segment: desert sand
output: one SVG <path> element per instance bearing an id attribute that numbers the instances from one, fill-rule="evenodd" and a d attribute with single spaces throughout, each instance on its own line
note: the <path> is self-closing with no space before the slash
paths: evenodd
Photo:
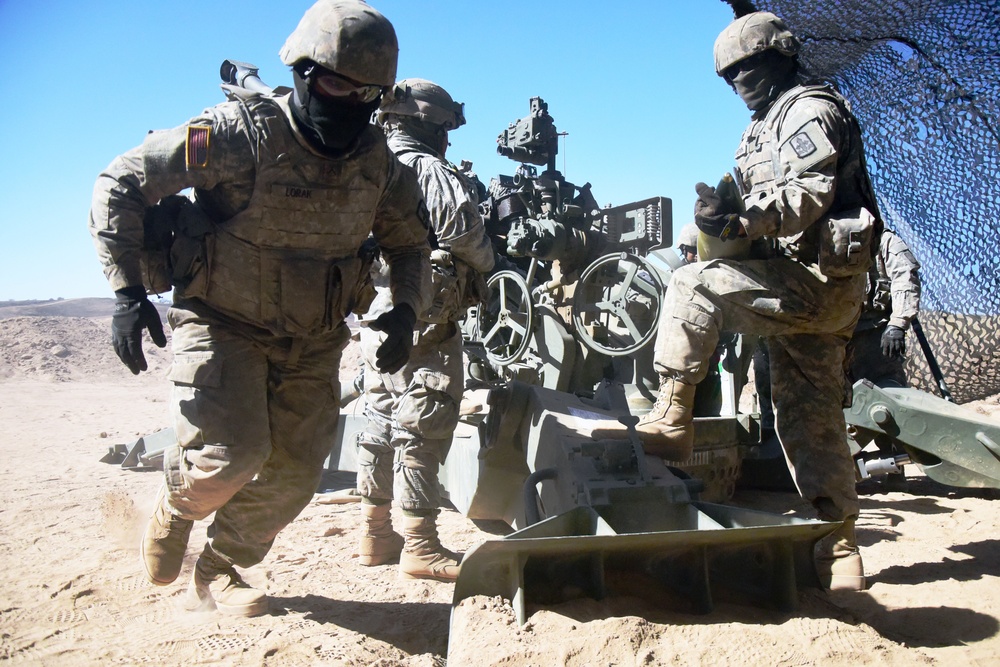
<path id="1" fill-rule="evenodd" d="M 146 346 L 151 370 L 135 378 L 118 362 L 108 342 L 110 300 L 86 303 L 58 303 L 46 308 L 0 307 L 0 660 L 15 665 L 376 665 L 380 666 L 549 665 L 997 665 L 1000 661 L 1000 528 L 995 491 L 948 488 L 921 476 L 913 465 L 904 492 L 888 492 L 879 484 L 865 483 L 859 534 L 870 582 L 866 592 L 830 594 L 802 589 L 796 614 L 734 604 L 718 604 L 712 614 L 696 615 L 629 597 L 579 601 L 538 609 L 520 626 L 506 600 L 482 597 L 468 599 L 455 609 L 451 655 L 448 651 L 452 585 L 431 581 L 399 581 L 393 565 L 369 568 L 358 565 L 355 546 L 359 531 L 356 504 L 328 504 L 323 493 L 279 536 L 265 562 L 244 572 L 247 581 L 268 591 L 271 612 L 253 620 L 181 611 L 177 603 L 204 539 L 206 522 L 196 524 L 181 577 L 173 586 L 155 587 L 144 581 L 138 561 L 138 542 L 161 479 L 160 473 L 131 471 L 100 460 L 111 448 L 168 426 L 169 351 Z M 446 509 L 439 520 L 445 545 L 461 551 L 500 533 Z M 808 509 L 794 494 L 739 491 L 732 504 L 809 517 Z M 994 397 L 965 406 L 990 419 L 1000 419 L 1000 402 Z M 327 489 L 351 485 L 352 474 L 336 473 L 326 479 Z M 350 352 L 345 364 L 345 377 L 354 376 Z"/>

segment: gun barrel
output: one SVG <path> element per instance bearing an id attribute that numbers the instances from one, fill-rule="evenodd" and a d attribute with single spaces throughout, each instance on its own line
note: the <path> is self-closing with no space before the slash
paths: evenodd
<path id="1" fill-rule="evenodd" d="M 253 91 L 267 94 L 273 92 L 272 88 L 264 83 L 258 76 L 259 69 L 252 64 L 238 61 L 228 60 L 223 61 L 220 70 L 220 76 L 223 81 L 228 84 L 238 86 Z"/>

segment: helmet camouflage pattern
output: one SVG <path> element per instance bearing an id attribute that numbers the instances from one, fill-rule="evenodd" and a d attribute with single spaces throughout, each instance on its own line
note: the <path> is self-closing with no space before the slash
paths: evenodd
<path id="1" fill-rule="evenodd" d="M 360 0 L 320 0 L 308 9 L 298 25 L 286 41 L 279 54 L 283 63 L 291 67 L 305 59 L 359 83 L 391 86 L 395 82 L 398 54 L 398 42 L 393 26 L 382 14 Z"/>
<path id="2" fill-rule="evenodd" d="M 775 50 L 786 56 L 795 56 L 799 52 L 801 44 L 799 40 L 789 29 L 782 19 L 770 12 L 754 12 L 736 19 L 723 30 L 715 41 L 714 50 L 715 70 L 720 76 L 727 68 L 744 59 L 769 49 Z"/>
<path id="3" fill-rule="evenodd" d="M 465 124 L 464 104 L 457 103 L 445 89 L 429 80 L 417 78 L 408 78 L 398 82 L 390 94 L 385 96 L 378 114 L 380 124 L 388 114 L 413 117 L 424 122 L 450 130 L 455 129 Z"/>
<path id="4" fill-rule="evenodd" d="M 696 223 L 687 223 L 680 231 L 678 238 L 678 246 L 686 246 L 694 248 L 697 247 L 698 237 L 698 229 Z"/>

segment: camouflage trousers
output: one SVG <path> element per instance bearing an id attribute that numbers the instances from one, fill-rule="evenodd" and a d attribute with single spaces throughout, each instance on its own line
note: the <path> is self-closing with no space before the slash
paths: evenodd
<path id="1" fill-rule="evenodd" d="M 695 385 L 706 377 L 721 331 L 767 337 L 770 360 L 771 389 L 776 431 L 799 493 L 816 507 L 823 518 L 839 520 L 859 513 L 854 466 L 847 440 L 843 407 L 845 349 L 859 315 L 864 292 L 864 276 L 829 280 L 792 259 L 778 258 L 767 260 L 716 260 L 685 265 L 674 272 L 665 295 L 656 341 L 653 364 L 658 372 Z"/>
<path id="2" fill-rule="evenodd" d="M 464 385 L 461 335 L 455 323 L 425 324 L 415 335 L 415 342 L 406 365 L 394 374 L 380 373 L 375 366 L 375 353 L 384 335 L 363 327 L 361 334 L 361 344 L 365 370 L 364 387 L 365 391 L 367 427 L 359 434 L 357 488 L 363 497 L 384 500 L 395 498 L 402 508 L 408 510 L 436 509 L 440 505 L 439 468 L 446 455 L 459 418 L 459 411 Z"/>
<path id="3" fill-rule="evenodd" d="M 342 352 L 351 334 L 344 323 L 326 335 L 307 338 L 285 338 L 221 317 L 198 302 L 176 302 L 168 313 L 174 357 L 169 376 L 173 384 L 171 403 L 177 445 L 165 451 L 164 464 L 169 503 L 182 518 L 201 519 L 216 512 L 208 532 L 213 550 L 240 568 L 255 565 L 265 557 L 279 531 L 292 521 L 310 501 L 322 476 L 324 464 L 332 448 L 339 415 L 339 369 Z"/>

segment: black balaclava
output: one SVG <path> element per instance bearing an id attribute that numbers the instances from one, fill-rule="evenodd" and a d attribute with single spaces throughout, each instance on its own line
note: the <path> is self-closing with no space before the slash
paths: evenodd
<path id="1" fill-rule="evenodd" d="M 359 104 L 339 101 L 314 95 L 309 88 L 309 82 L 302 76 L 299 66 L 293 69 L 294 91 L 292 97 L 291 109 L 295 120 L 306 137 L 315 148 L 329 154 L 340 154 L 350 147 L 368 125 L 372 115 L 379 105 L 379 98 L 367 104 Z"/>
<path id="2" fill-rule="evenodd" d="M 753 67 L 737 73 L 728 80 L 749 109 L 756 112 L 766 109 L 784 92 L 795 84 L 796 79 L 797 61 L 774 50 L 767 50 L 758 55 Z"/>

